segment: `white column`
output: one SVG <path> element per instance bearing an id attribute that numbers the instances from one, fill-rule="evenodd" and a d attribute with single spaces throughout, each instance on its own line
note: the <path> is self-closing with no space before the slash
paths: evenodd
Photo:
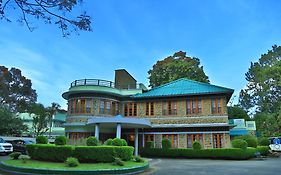
<path id="1" fill-rule="evenodd" d="M 95 136 L 99 141 L 99 124 L 97 124 L 99 123 L 95 124 Z"/>
<path id="2" fill-rule="evenodd" d="M 117 125 L 116 134 L 116 138 L 121 138 L 121 124 L 119 122 Z"/>
<path id="3" fill-rule="evenodd" d="M 136 127 L 135 132 L 135 156 L 139 155 L 138 154 L 138 130 Z"/>

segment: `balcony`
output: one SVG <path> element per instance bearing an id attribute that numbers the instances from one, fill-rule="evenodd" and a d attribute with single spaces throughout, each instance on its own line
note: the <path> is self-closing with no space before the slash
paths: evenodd
<path id="1" fill-rule="evenodd" d="M 128 89 L 126 90 L 133 89 L 146 89 L 144 85 L 142 83 L 138 84 L 128 84 L 120 86 L 116 86 L 114 82 L 106 80 L 96 79 L 79 79 L 81 80 L 76 80 L 71 83 L 70 87 L 83 86 L 98 86 L 109 87 L 119 89 Z"/>

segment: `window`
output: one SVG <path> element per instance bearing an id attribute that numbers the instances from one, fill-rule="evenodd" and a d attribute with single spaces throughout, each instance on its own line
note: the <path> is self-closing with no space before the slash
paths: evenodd
<path id="1" fill-rule="evenodd" d="M 104 100 L 100 100 L 99 111 L 100 114 L 104 114 L 105 112 L 105 101 Z"/>
<path id="2" fill-rule="evenodd" d="M 111 114 L 114 115 L 118 115 L 119 113 L 119 104 L 120 103 L 116 102 L 113 101 L 111 105 Z"/>
<path id="3" fill-rule="evenodd" d="M 91 107 L 92 109 L 91 103 L 92 105 L 92 100 L 91 99 L 87 99 L 86 102 L 86 113 L 91 113 Z"/>
<path id="4" fill-rule="evenodd" d="M 137 105 L 138 104 L 134 103 L 130 102 L 132 103 L 125 103 L 124 106 L 124 116 L 137 116 Z"/>
<path id="5" fill-rule="evenodd" d="M 213 114 L 216 113 L 222 113 L 221 100 L 222 99 L 212 99 L 211 102 L 211 111 Z"/>
<path id="6" fill-rule="evenodd" d="M 203 135 L 201 134 L 187 134 L 187 146 L 188 148 L 192 148 L 193 143 L 196 141 L 198 141 L 201 145 L 202 147 L 203 145 Z"/>
<path id="7" fill-rule="evenodd" d="M 85 99 L 81 99 L 80 102 L 80 109 L 79 113 L 85 113 Z"/>
<path id="8" fill-rule="evenodd" d="M 176 102 L 172 101 L 166 101 L 162 103 L 162 114 L 165 115 L 177 115 L 177 106 Z"/>
<path id="9" fill-rule="evenodd" d="M 111 108 L 111 104 L 110 101 L 106 101 L 105 103 L 106 105 L 106 109 L 105 113 L 108 114 L 110 114 L 111 110 L 110 112 Z"/>
<path id="10" fill-rule="evenodd" d="M 187 102 L 187 108 L 186 113 L 189 114 L 198 114 L 202 112 L 201 101 L 200 99 L 188 99 Z"/>
<path id="11" fill-rule="evenodd" d="M 153 116 L 154 114 L 154 103 L 152 102 L 147 102 L 146 105 L 146 115 L 149 116 Z"/>
<path id="12" fill-rule="evenodd" d="M 171 141 L 172 145 L 173 148 L 177 148 L 178 146 L 178 135 L 176 134 L 164 134 L 163 136 L 162 134 L 162 139 L 169 139 Z"/>
<path id="13" fill-rule="evenodd" d="M 222 148 L 223 147 L 222 143 L 223 145 L 223 134 L 213 134 L 213 147 L 216 148 Z"/>

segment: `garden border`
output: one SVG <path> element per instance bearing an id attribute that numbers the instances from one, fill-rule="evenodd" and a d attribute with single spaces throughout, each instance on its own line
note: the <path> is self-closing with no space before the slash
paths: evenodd
<path id="1" fill-rule="evenodd" d="M 108 169 L 92 170 L 75 170 L 71 171 L 67 170 L 54 170 L 38 168 L 29 168 L 14 166 L 8 165 L 1 161 L 0 164 L 0 169 L 4 170 L 3 171 L 20 173 L 35 174 L 77 174 L 81 175 L 100 174 L 134 174 L 142 172 L 148 168 L 149 168 L 149 165 L 148 161 L 144 166 L 137 166 L 130 168 L 120 168 L 112 169 L 106 170 Z"/>

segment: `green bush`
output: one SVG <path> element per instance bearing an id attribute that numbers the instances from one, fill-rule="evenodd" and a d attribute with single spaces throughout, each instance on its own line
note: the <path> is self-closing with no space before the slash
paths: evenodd
<path id="1" fill-rule="evenodd" d="M 247 147 L 247 142 L 244 140 L 240 139 L 236 139 L 231 142 L 233 147 L 233 148 L 237 148 L 246 149 Z"/>
<path id="2" fill-rule="evenodd" d="M 65 136 L 57 136 L 55 139 L 54 143 L 56 144 L 54 145 L 66 145 L 67 139 Z"/>
<path id="3" fill-rule="evenodd" d="M 136 162 L 144 162 L 144 159 L 139 156 L 135 156 L 134 158 Z"/>
<path id="4" fill-rule="evenodd" d="M 166 138 L 162 140 L 162 148 L 165 149 L 170 149 L 172 146 L 172 144 L 170 140 Z"/>
<path id="5" fill-rule="evenodd" d="M 156 157 L 177 158 L 199 158 L 218 159 L 222 159 L 239 160 L 243 160 L 252 158 L 255 156 L 256 150 L 255 148 L 239 149 L 241 148 L 222 148 L 206 149 L 196 150 L 188 148 L 174 149 L 173 149 L 172 149 L 150 148 L 152 149 L 143 149 L 142 152 L 142 156 L 152 157 Z"/>
<path id="6" fill-rule="evenodd" d="M 257 139 L 254 137 L 250 138 L 244 140 L 247 142 L 248 146 L 248 147 L 252 147 L 256 148 L 257 146 Z"/>
<path id="7" fill-rule="evenodd" d="M 154 145 L 152 141 L 147 141 L 145 144 L 145 148 L 147 149 L 154 148 Z"/>
<path id="8" fill-rule="evenodd" d="M 119 158 L 115 158 L 114 163 L 115 164 L 120 166 L 124 166 L 124 162 Z"/>
<path id="9" fill-rule="evenodd" d="M 116 147 L 114 148 L 116 152 L 117 157 L 118 157 L 122 160 L 127 161 L 132 159 L 133 157 L 134 147 L 128 146 L 124 146 L 120 147 Z"/>
<path id="10" fill-rule="evenodd" d="M 194 150 L 201 150 L 201 146 L 200 142 L 196 141 L 195 141 L 192 146 Z"/>
<path id="11" fill-rule="evenodd" d="M 122 140 L 118 138 L 114 138 L 112 142 L 112 145 L 115 146 L 122 146 L 123 144 Z"/>
<path id="12" fill-rule="evenodd" d="M 37 136 L 36 139 L 36 143 L 39 144 L 48 144 L 48 138 L 45 136 Z"/>
<path id="13" fill-rule="evenodd" d="M 261 155 L 266 156 L 268 155 L 269 151 L 269 146 L 257 146 L 256 150 L 257 150 L 258 153 L 259 151 Z"/>
<path id="14" fill-rule="evenodd" d="M 71 157 L 73 152 L 73 147 L 68 145 L 60 146 L 53 145 L 49 144 L 29 144 L 31 145 L 26 145 L 27 150 L 30 157 L 35 160 L 51 161 L 58 162 L 66 162 L 64 161 L 68 158 L 66 157 Z"/>
<path id="15" fill-rule="evenodd" d="M 270 143 L 268 138 L 264 137 L 263 137 L 259 139 L 259 145 L 262 146 L 269 146 Z"/>
<path id="16" fill-rule="evenodd" d="M 89 146 L 98 146 L 99 142 L 97 138 L 92 136 L 90 138 L 89 136 L 86 140 L 86 145 Z"/>
<path id="17" fill-rule="evenodd" d="M 234 140 L 239 139 L 245 140 L 247 142 L 247 146 L 249 147 L 253 147 L 256 148 L 257 146 L 257 138 L 251 135 L 246 135 L 242 136 L 238 136 L 234 138 Z"/>
<path id="18" fill-rule="evenodd" d="M 121 139 L 122 143 L 122 146 L 128 146 L 128 145 L 125 139 Z"/>
<path id="19" fill-rule="evenodd" d="M 95 162 L 93 163 L 102 162 L 113 162 L 115 157 L 117 157 L 123 160 L 131 160 L 133 156 L 133 152 L 134 148 L 129 146 L 77 146 L 74 151 L 73 156 L 77 158 L 78 158 L 79 162 Z"/>
<path id="20" fill-rule="evenodd" d="M 30 160 L 30 156 L 26 155 L 20 155 L 18 159 L 21 160 L 22 160 L 23 163 L 26 163 L 28 159 L 29 160 Z"/>
<path id="21" fill-rule="evenodd" d="M 66 161 L 65 162 L 68 167 L 77 167 L 79 164 L 79 162 L 77 158 L 73 157 L 68 157 Z"/>
<path id="22" fill-rule="evenodd" d="M 14 152 L 9 155 L 11 158 L 12 159 L 16 160 L 20 158 L 19 157 L 21 154 L 21 152 Z"/>
<path id="23" fill-rule="evenodd" d="M 107 139 L 104 143 L 104 145 L 112 146 L 113 141 L 111 140 L 113 139 Z"/>

